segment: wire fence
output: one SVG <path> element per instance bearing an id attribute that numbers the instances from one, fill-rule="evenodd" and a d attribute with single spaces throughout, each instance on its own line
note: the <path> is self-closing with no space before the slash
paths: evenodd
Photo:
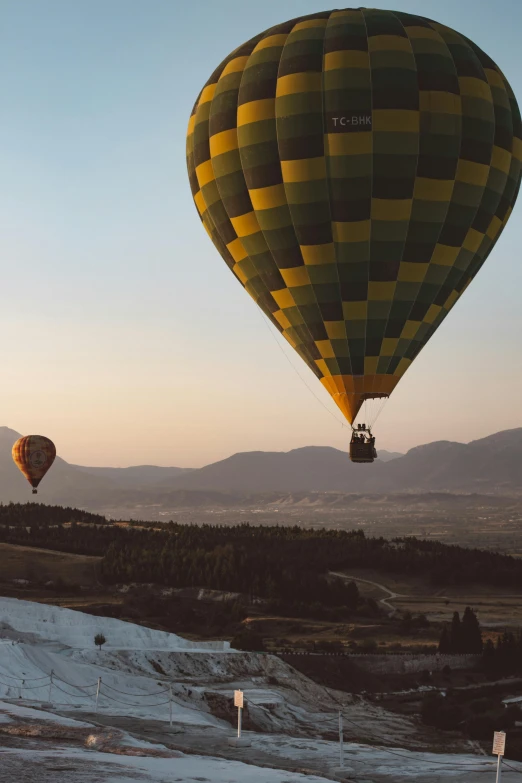
<path id="1" fill-rule="evenodd" d="M 452 758 L 445 761 L 440 761 L 436 759 L 423 759 L 423 765 L 437 767 L 445 766 L 449 770 L 458 769 L 464 771 L 472 771 L 476 774 L 491 774 L 495 772 L 497 765 L 497 761 L 492 759 L 477 760 L 477 764 L 470 764 L 467 762 L 458 763 Z M 325 691 L 329 696 L 339 707 L 337 712 L 336 729 L 339 730 L 340 741 L 341 743 L 341 725 L 347 724 L 357 729 L 356 737 L 363 731 L 358 723 L 345 715 L 346 706 L 325 686 L 323 686 Z M 382 739 L 374 736 L 364 727 L 364 738 L 371 743 L 372 747 L 386 754 L 395 756 L 404 759 L 412 760 L 411 755 L 388 747 L 381 744 Z M 512 766 L 504 761 L 503 766 L 518 774 L 522 774 L 522 770 Z M 342 724 L 338 717 L 342 715 Z M 332 713 L 332 721 L 334 717 Z"/>
<path id="2" fill-rule="evenodd" d="M 84 697 L 97 710 L 102 699 L 122 706 L 138 708 L 155 708 L 169 705 L 170 724 L 172 725 L 172 707 L 175 702 L 173 697 L 172 686 L 149 693 L 145 692 L 124 691 L 104 682 L 101 677 L 95 682 L 81 685 L 69 682 L 51 671 L 50 674 L 35 678 L 23 678 L 14 676 L 4 672 L 0 674 L 0 686 L 16 692 L 16 697 L 29 701 L 34 699 L 22 696 L 23 692 L 48 689 L 48 703 L 57 691 L 77 700 Z M 339 707 L 336 713 L 328 713 L 322 716 L 322 726 L 331 726 L 332 730 L 341 730 L 339 717 L 342 716 L 342 726 L 353 726 L 356 730 L 355 737 L 364 732 L 365 744 L 371 744 L 371 747 L 385 754 L 412 761 L 412 756 L 407 753 L 382 745 L 382 739 L 374 735 L 345 714 L 346 707 L 328 688 L 324 688 L 328 695 Z M 454 757 L 443 760 L 423 758 L 421 763 L 426 767 L 444 767 L 449 770 L 457 769 L 478 774 L 493 774 L 498 763 L 492 759 L 483 759 L 479 756 L 475 765 L 468 762 L 458 763 L 456 753 Z M 522 776 L 522 770 L 503 760 L 503 767 Z M 148 703 L 148 699 L 162 695 L 167 696 L 165 700 Z M 118 696 L 139 699 L 139 702 L 118 698 Z M 10 679 L 13 683 L 5 682 L 3 678 Z M 64 685 L 76 692 L 71 693 Z M 349 742 L 357 742 L 354 737 Z M 64 706 L 70 706 L 69 701 Z"/>
<path id="3" fill-rule="evenodd" d="M 29 678 L 15 677 L 4 672 L 0 674 L 0 685 L 9 690 L 5 697 L 10 698 L 9 691 L 16 692 L 15 698 L 24 698 L 22 694 L 37 690 L 48 689 L 48 701 L 50 702 L 55 691 L 65 694 L 75 700 L 83 698 L 95 702 L 97 707 L 102 699 L 129 707 L 142 708 L 153 708 L 166 705 L 173 702 L 173 696 L 171 687 L 158 690 L 149 693 L 145 691 L 138 692 L 132 691 L 124 691 L 103 681 L 101 677 L 95 682 L 84 684 L 72 683 L 62 678 L 52 671 L 51 674 L 36 678 Z M 168 696 L 165 700 L 150 702 L 150 699 L 161 695 Z M 128 698 L 123 700 L 114 695 L 115 693 Z M 4 677 L 14 682 L 4 682 Z M 30 698 L 25 696 L 25 700 L 33 700 Z"/>

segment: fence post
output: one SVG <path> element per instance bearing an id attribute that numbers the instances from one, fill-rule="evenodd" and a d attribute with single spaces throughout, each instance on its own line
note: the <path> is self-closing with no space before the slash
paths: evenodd
<path id="1" fill-rule="evenodd" d="M 343 736 L 343 715 L 341 710 L 339 710 L 339 731 L 340 753 L 340 769 L 344 769 L 344 759 Z"/>
<path id="2" fill-rule="evenodd" d="M 169 687 L 169 724 L 172 729 L 172 701 L 173 697 L 172 690 L 172 684 L 170 684 Z"/>
<path id="3" fill-rule="evenodd" d="M 103 678 L 99 677 L 97 683 L 97 687 L 95 701 L 95 714 L 97 713 L 98 709 L 98 703 L 101 685 L 102 679 Z"/>
<path id="4" fill-rule="evenodd" d="M 19 697 L 17 698 L 21 699 L 22 697 L 22 689 L 24 689 L 25 679 L 22 679 L 22 684 L 18 686 L 19 693 Z"/>
<path id="5" fill-rule="evenodd" d="M 52 689 L 53 681 L 54 671 L 55 670 L 51 669 L 50 678 L 49 690 L 48 697 L 48 701 L 50 705 L 52 702 Z"/>

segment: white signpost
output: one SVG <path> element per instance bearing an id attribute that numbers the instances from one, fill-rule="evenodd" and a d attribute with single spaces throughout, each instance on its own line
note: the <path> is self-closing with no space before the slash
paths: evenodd
<path id="1" fill-rule="evenodd" d="M 501 779 L 501 764 L 502 758 L 505 753 L 506 733 L 504 732 L 494 732 L 494 736 L 492 753 L 498 757 L 496 783 L 500 783 Z"/>
<path id="2" fill-rule="evenodd" d="M 234 706 L 238 708 L 238 731 L 237 735 L 238 739 L 241 739 L 242 717 L 242 712 L 244 704 L 244 693 L 240 690 L 235 690 L 234 695 Z"/>
<path id="3" fill-rule="evenodd" d="M 234 705 L 238 710 L 238 728 L 236 737 L 230 737 L 227 744 L 237 747 L 247 747 L 251 745 L 251 741 L 242 735 L 242 713 L 244 706 L 244 693 L 240 690 L 234 690 Z"/>

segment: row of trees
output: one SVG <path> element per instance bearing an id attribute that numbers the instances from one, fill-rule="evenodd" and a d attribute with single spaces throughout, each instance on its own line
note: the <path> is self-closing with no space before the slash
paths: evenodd
<path id="1" fill-rule="evenodd" d="M 129 543 L 123 545 L 111 544 L 102 562 L 101 572 L 107 583 L 135 582 L 150 582 L 175 587 L 206 587 L 219 590 L 248 594 L 251 598 L 260 597 L 267 599 L 274 611 L 291 608 L 296 614 L 320 613 L 323 608 L 341 609 L 348 613 L 355 611 L 359 602 L 359 593 L 355 584 L 339 579 L 329 579 L 319 572 L 317 564 L 312 556 L 300 557 L 288 546 L 259 546 L 259 542 L 244 540 L 240 542 L 213 545 L 212 537 L 206 541 L 192 542 L 192 535 L 161 536 L 151 534 L 141 548 Z"/>
<path id="2" fill-rule="evenodd" d="M 428 576 L 434 584 L 483 584 L 522 588 L 522 560 L 488 551 L 474 550 L 411 538 L 386 539 L 366 537 L 362 531 L 323 530 L 304 529 L 297 526 L 255 526 L 244 524 L 235 526 L 185 525 L 171 522 L 159 529 L 142 529 L 117 526 L 106 521 L 104 517 L 77 510 L 31 504 L 10 504 L 0 507 L 0 540 L 87 554 L 105 555 L 104 572 L 108 581 L 158 581 L 170 584 L 175 579 L 185 552 L 196 553 L 196 565 L 186 567 L 204 574 L 207 586 L 209 581 L 229 584 L 232 580 L 231 571 L 244 566 L 245 558 L 249 566 L 258 555 L 260 562 L 277 563 L 277 571 L 282 567 L 294 573 L 297 565 L 321 574 L 330 569 L 371 568 L 399 574 Z M 255 568 L 251 578 L 252 590 L 256 591 L 255 579 L 259 569 Z M 218 553 L 204 566 L 204 561 L 209 551 Z M 66 528 L 62 525 L 71 522 L 82 522 Z M 272 577 L 278 582 L 277 573 Z"/>
<path id="3" fill-rule="evenodd" d="M 470 607 L 466 607 L 462 619 L 457 611 L 454 612 L 451 624 L 445 624 L 442 630 L 438 648 L 440 653 L 479 654 L 483 652 L 483 645 L 482 634 L 479 622 L 475 613 Z"/>
<path id="4" fill-rule="evenodd" d="M 0 540 L 14 543 L 103 557 L 100 573 L 106 583 L 148 583 L 176 587 L 204 587 L 266 598 L 274 611 L 291 609 L 295 617 L 321 613 L 334 619 L 342 619 L 362 606 L 356 584 L 328 578 L 328 571 L 368 567 L 406 575 L 429 574 L 433 582 L 441 580 L 522 586 L 522 562 L 517 559 L 481 550 L 470 550 L 437 542 L 403 538 L 388 541 L 382 538 L 367 538 L 362 531 L 316 530 L 292 526 L 254 526 L 247 524 L 228 526 L 168 524 L 159 529 L 116 526 L 97 515 L 82 511 L 32 504 L 0 506 Z M 458 614 L 443 632 L 439 648 L 443 652 L 481 652 L 482 644 L 476 618 L 471 609 L 467 609 L 461 621 Z M 413 625 L 412 617 L 403 622 Z"/>
<path id="5" fill-rule="evenodd" d="M 87 524 L 68 520 L 64 524 L 44 525 L 14 526 L 0 525 L 0 541 L 10 543 L 50 549 L 77 554 L 102 556 L 113 542 L 125 539 L 117 527 L 110 524 Z"/>
<path id="6" fill-rule="evenodd" d="M 497 638 L 496 645 L 489 639 L 484 646 L 484 664 L 486 672 L 490 677 L 503 676 L 507 674 L 522 674 L 522 631 L 516 633 L 507 631 Z"/>
<path id="7" fill-rule="evenodd" d="M 0 526 L 4 525 L 18 527 L 47 526 L 60 525 L 74 521 L 83 523 L 108 524 L 105 516 L 69 507 L 53 506 L 30 502 L 25 504 L 17 503 L 0 504 Z"/>

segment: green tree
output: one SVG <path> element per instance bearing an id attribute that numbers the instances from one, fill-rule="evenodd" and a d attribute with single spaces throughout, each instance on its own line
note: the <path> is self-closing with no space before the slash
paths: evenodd
<path id="1" fill-rule="evenodd" d="M 245 651 L 263 651 L 265 648 L 263 639 L 257 632 L 247 629 L 243 629 L 231 639 L 231 646 L 233 649 Z"/>
<path id="2" fill-rule="evenodd" d="M 455 611 L 452 619 L 450 631 L 450 642 L 451 652 L 456 653 L 462 653 L 462 643 L 461 624 L 459 612 Z"/>
<path id="3" fill-rule="evenodd" d="M 444 625 L 441 634 L 439 641 L 438 649 L 441 654 L 447 654 L 452 652 L 451 645 L 451 640 L 447 625 Z"/>
<path id="4" fill-rule="evenodd" d="M 102 633 L 99 633 L 95 635 L 94 640 L 95 645 L 99 647 L 100 651 L 102 646 L 106 643 L 106 639 Z"/>
<path id="5" fill-rule="evenodd" d="M 481 631 L 479 622 L 475 613 L 470 607 L 466 607 L 460 628 L 461 640 L 461 652 L 466 653 L 472 653 L 481 654 L 483 649 L 483 644 Z"/>
<path id="6" fill-rule="evenodd" d="M 458 728 L 462 720 L 463 715 L 461 706 L 448 697 L 444 697 L 440 694 L 430 693 L 424 696 L 421 708 L 421 716 L 424 723 L 445 730 L 454 730 Z"/>
<path id="7" fill-rule="evenodd" d="M 485 644 L 483 650 L 483 663 L 484 669 L 488 677 L 493 676 L 497 668 L 496 653 L 494 645 L 491 639 L 488 639 Z"/>
<path id="8" fill-rule="evenodd" d="M 352 581 L 346 585 L 346 596 L 345 600 L 347 608 L 352 610 L 356 609 L 359 602 L 359 591 L 356 584 Z"/>
<path id="9" fill-rule="evenodd" d="M 400 628 L 401 632 L 405 634 L 409 634 L 412 629 L 413 617 L 411 612 L 407 610 L 404 612 L 400 622 Z"/>

